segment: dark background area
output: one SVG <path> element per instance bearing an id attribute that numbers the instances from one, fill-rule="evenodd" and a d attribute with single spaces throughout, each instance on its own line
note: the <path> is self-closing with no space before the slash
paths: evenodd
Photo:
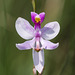
<path id="1" fill-rule="evenodd" d="M 45 68 L 43 74 L 44 75 L 75 75 L 75 0 L 36 0 L 36 12 L 38 13 L 45 12 L 46 14 L 46 16 L 44 22 L 42 24 L 42 28 L 46 23 L 54 21 L 58 21 L 60 24 L 61 29 L 60 32 L 57 37 L 50 41 L 55 42 L 59 42 L 60 44 L 58 48 L 54 50 L 49 51 L 45 50 L 44 49 L 45 55 Z M 20 37 L 17 33 L 15 27 L 15 22 L 18 17 L 22 17 L 26 19 L 34 26 L 34 25 L 31 20 L 31 17 L 30 12 L 33 11 L 32 3 L 31 0 L 0 0 L 0 75 L 33 75 L 32 68 L 33 70 L 33 63 L 32 54 L 32 50 L 21 51 L 16 48 L 15 44 L 17 43 L 21 43 L 25 41 L 25 40 Z"/>

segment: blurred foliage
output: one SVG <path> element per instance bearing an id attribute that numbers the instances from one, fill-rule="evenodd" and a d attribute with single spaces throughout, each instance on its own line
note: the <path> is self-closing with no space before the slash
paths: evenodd
<path id="1" fill-rule="evenodd" d="M 60 23 L 61 29 L 59 34 L 56 38 L 51 41 L 56 42 L 58 41 L 60 44 L 60 45 L 56 50 L 48 51 L 45 50 L 45 67 L 43 75 L 75 75 L 75 48 L 74 44 L 75 40 L 75 7 L 75 0 L 36 0 L 36 12 L 39 13 L 44 11 L 45 13 L 46 11 L 46 16 L 44 21 L 42 25 L 42 27 L 47 23 L 51 21 L 55 21 L 56 20 Z M 33 22 L 32 24 L 31 19 L 30 12 L 33 11 L 32 4 L 31 0 L 0 0 L 0 75 L 33 75 L 32 68 L 33 68 L 32 51 L 33 50 L 19 51 L 15 46 L 15 44 L 21 42 L 23 42 L 26 41 L 22 39 L 17 33 L 15 27 L 15 22 L 18 17 L 22 17 L 26 19 L 33 25 Z"/>

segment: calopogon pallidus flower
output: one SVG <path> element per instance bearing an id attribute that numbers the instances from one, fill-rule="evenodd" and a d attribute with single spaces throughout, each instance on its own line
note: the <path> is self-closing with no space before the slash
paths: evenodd
<path id="1" fill-rule="evenodd" d="M 34 65 L 36 70 L 40 73 L 42 72 L 44 65 L 44 49 L 49 50 L 51 50 L 56 49 L 59 45 L 59 43 L 51 43 L 53 42 L 47 40 L 50 40 L 56 37 L 60 30 L 60 27 L 58 22 L 56 21 L 47 23 L 43 28 L 41 28 L 41 24 L 44 20 L 45 16 L 45 13 L 43 12 L 39 14 L 35 13 L 36 12 L 31 12 L 31 19 L 34 24 L 34 27 L 32 27 L 32 26 L 27 20 L 20 17 L 16 20 L 16 24 L 15 25 L 17 33 L 24 39 L 28 40 L 23 43 L 16 44 L 16 47 L 20 50 L 24 50 L 31 49 L 32 47 L 32 52 Z"/>

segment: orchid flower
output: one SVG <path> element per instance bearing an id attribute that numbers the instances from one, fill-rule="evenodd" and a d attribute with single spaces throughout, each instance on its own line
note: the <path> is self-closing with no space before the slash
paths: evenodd
<path id="1" fill-rule="evenodd" d="M 60 30 L 60 27 L 58 22 L 57 21 L 53 22 L 50 22 L 46 24 L 43 28 L 41 28 L 41 24 L 44 20 L 45 16 L 45 13 L 43 12 L 39 14 L 35 13 L 36 12 L 31 12 L 31 19 L 34 24 L 34 28 L 32 27 L 28 21 L 20 17 L 16 20 L 16 25 L 15 23 L 17 33 L 24 39 L 29 40 L 24 42 L 25 43 L 16 44 L 16 47 L 20 50 L 25 50 L 33 48 L 31 49 L 33 49 L 32 52 L 34 65 L 36 70 L 40 73 L 42 73 L 44 66 L 44 49 L 51 50 L 52 50 L 58 47 L 59 43 L 53 43 L 47 40 L 50 40 L 56 37 Z"/>

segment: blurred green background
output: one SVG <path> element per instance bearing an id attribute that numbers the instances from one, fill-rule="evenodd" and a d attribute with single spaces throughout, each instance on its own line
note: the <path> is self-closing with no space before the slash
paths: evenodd
<path id="1" fill-rule="evenodd" d="M 54 42 L 59 42 L 60 44 L 60 45 L 57 49 L 50 51 L 45 50 L 45 68 L 43 74 L 44 75 L 75 75 L 75 0 L 36 0 L 36 11 L 37 13 L 44 12 L 46 13 L 46 16 L 44 22 L 42 24 L 42 28 L 46 23 L 54 21 L 58 21 L 60 24 L 61 29 L 59 35 L 51 41 Z M 0 0 L 0 75 L 33 75 L 32 69 L 33 67 L 32 50 L 21 51 L 16 48 L 15 45 L 17 43 L 21 43 L 25 41 L 25 40 L 20 37 L 17 33 L 15 27 L 15 22 L 18 17 L 22 17 L 26 19 L 34 26 L 34 25 L 31 20 L 31 17 L 30 12 L 33 11 L 32 3 L 31 0 Z"/>

